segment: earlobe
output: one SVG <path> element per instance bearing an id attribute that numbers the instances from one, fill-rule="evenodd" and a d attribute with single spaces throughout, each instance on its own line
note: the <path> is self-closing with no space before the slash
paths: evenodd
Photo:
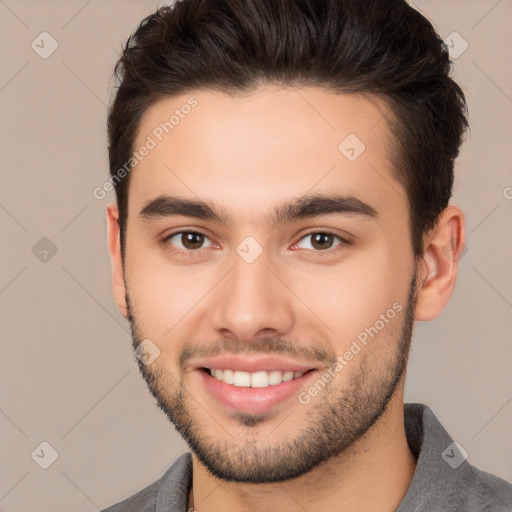
<path id="1" fill-rule="evenodd" d="M 124 279 L 124 272 L 122 258 L 120 238 L 119 212 L 117 205 L 114 203 L 107 207 L 108 239 L 109 252 L 111 260 L 112 276 L 112 285 L 114 296 L 118 309 L 126 320 L 128 316 L 126 300 L 126 291 Z"/>
<path id="2" fill-rule="evenodd" d="M 450 205 L 444 210 L 436 227 L 426 235 L 425 250 L 418 271 L 418 282 L 417 299 L 415 313 L 415 320 L 426 321 L 435 318 L 442 312 L 449 300 L 455 287 L 459 261 L 464 247 L 465 238 L 464 221 L 464 214 L 458 207 Z"/>

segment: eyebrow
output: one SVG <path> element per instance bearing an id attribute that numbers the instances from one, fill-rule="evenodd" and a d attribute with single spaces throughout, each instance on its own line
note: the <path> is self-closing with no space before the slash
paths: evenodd
<path id="1" fill-rule="evenodd" d="M 375 208 L 352 195 L 330 194 L 326 195 L 308 195 L 297 198 L 277 206 L 266 219 L 268 225 L 273 228 L 283 224 L 298 220 L 326 215 L 343 214 L 369 219 L 378 219 L 378 213 Z M 232 222 L 232 216 L 224 209 L 211 202 L 166 195 L 162 195 L 147 202 L 140 212 L 139 217 L 143 220 L 149 222 L 156 219 L 177 216 L 184 216 L 213 221 L 229 227 Z"/>

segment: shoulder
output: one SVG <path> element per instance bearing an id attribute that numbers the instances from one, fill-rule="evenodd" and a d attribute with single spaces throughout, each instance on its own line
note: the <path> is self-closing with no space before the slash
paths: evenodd
<path id="1" fill-rule="evenodd" d="M 480 470 L 467 462 L 454 475 L 439 482 L 437 486 L 431 489 L 429 497 L 425 502 L 426 508 L 420 508 L 421 511 L 437 512 L 453 510 L 468 512 L 512 512 L 512 485 L 499 477 Z"/>
<path id="2" fill-rule="evenodd" d="M 186 508 L 186 499 L 188 499 L 188 491 L 191 479 L 191 457 L 190 453 L 185 453 L 178 458 L 170 467 L 161 478 L 146 487 L 135 494 L 116 504 L 100 511 L 103 512 L 158 512 L 162 506 L 166 507 L 171 504 L 175 504 L 179 506 L 184 502 Z"/>
<path id="3" fill-rule="evenodd" d="M 465 450 L 452 439 L 432 411 L 425 404 L 405 404 L 405 425 L 408 442 L 411 450 L 417 458 L 417 464 L 413 479 L 399 510 L 401 512 L 413 510 L 419 512 L 440 512 L 453 511 L 476 512 L 512 512 L 512 485 L 503 479 L 481 470 L 469 463 Z"/>
<path id="4" fill-rule="evenodd" d="M 102 512 L 155 512 L 156 508 L 156 499 L 159 487 L 160 487 L 160 479 L 130 497 L 101 511 Z"/>
<path id="5" fill-rule="evenodd" d="M 483 471 L 468 463 L 460 477 L 457 481 L 459 487 L 454 491 L 457 495 L 458 501 L 469 512 L 512 512 L 512 484 L 498 477 L 487 472 Z"/>

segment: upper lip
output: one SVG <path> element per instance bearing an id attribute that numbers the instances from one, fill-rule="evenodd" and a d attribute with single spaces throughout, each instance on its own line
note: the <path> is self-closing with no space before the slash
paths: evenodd
<path id="1" fill-rule="evenodd" d="M 236 371 L 243 371 L 251 373 L 259 371 L 272 371 L 277 370 L 284 371 L 303 372 L 316 368 L 310 365 L 269 356 L 259 357 L 245 358 L 238 356 L 223 356 L 199 361 L 193 366 L 197 369 L 203 368 L 216 369 L 228 369 Z"/>

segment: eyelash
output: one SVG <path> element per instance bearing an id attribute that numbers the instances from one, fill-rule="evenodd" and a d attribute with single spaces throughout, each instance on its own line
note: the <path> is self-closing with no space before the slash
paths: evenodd
<path id="1" fill-rule="evenodd" d="M 169 240 L 175 236 L 181 234 L 194 234 L 203 236 L 211 241 L 208 235 L 200 231 L 191 229 L 189 230 L 183 230 L 177 231 L 165 236 L 161 241 L 166 249 L 172 253 L 181 255 L 190 256 L 200 251 L 202 249 L 190 250 L 184 250 L 172 248 Z M 309 236 L 317 234 L 331 235 L 339 240 L 340 244 L 332 248 L 324 250 L 315 250 L 305 249 L 311 251 L 316 255 L 322 256 L 326 254 L 330 255 L 338 249 L 342 247 L 352 245 L 349 240 L 329 231 L 315 230 L 317 231 L 312 231 L 303 235 L 295 245 L 296 245 Z"/>

